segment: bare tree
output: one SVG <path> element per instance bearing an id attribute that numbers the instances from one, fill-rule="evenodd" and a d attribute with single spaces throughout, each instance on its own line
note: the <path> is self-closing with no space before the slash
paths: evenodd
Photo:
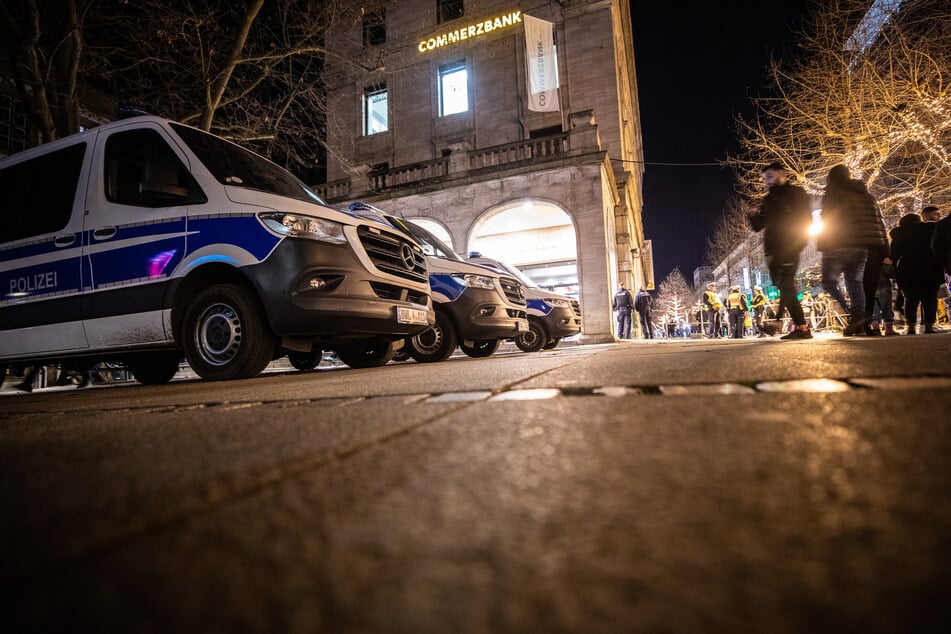
<path id="1" fill-rule="evenodd" d="M 744 258 L 751 260 L 750 254 L 737 248 L 743 245 L 749 245 L 749 237 L 751 233 L 748 221 L 748 217 L 753 204 L 740 196 L 734 195 L 727 199 L 721 214 L 714 226 L 713 231 L 706 241 L 706 259 L 710 265 L 716 267 L 722 264 L 726 267 L 726 271 L 729 284 L 733 284 L 735 279 L 739 280 L 737 267 Z"/>
<path id="2" fill-rule="evenodd" d="M 771 94 L 754 99 L 758 113 L 751 119 L 738 121 L 743 153 L 734 160 L 744 193 L 755 196 L 762 195 L 758 174 L 762 165 L 779 159 L 813 195 L 822 191 L 829 168 L 839 163 L 849 166 L 854 177 L 862 179 L 888 212 L 894 213 L 951 198 L 951 57 L 951 11 L 946 0 L 906 0 L 897 14 L 880 23 L 859 22 L 871 4 L 866 0 L 824 0 L 814 2 L 810 19 L 800 34 L 800 53 L 793 59 L 774 60 L 769 67 Z"/>
<path id="3" fill-rule="evenodd" d="M 0 30 L 3 34 L 0 50 L 0 77 L 13 86 L 26 107 L 27 115 L 38 132 L 41 143 L 79 131 L 80 114 L 78 96 L 78 75 L 84 47 L 83 24 L 88 10 L 93 0 L 64 0 L 56 5 L 55 10 L 45 10 L 34 0 L 7 0 L 0 4 Z"/>
<path id="4" fill-rule="evenodd" d="M 688 314 L 694 302 L 694 293 L 679 269 L 675 267 L 665 278 L 659 286 L 659 291 L 656 305 L 659 318 L 667 322 L 676 324 L 689 323 L 689 318 Z"/>

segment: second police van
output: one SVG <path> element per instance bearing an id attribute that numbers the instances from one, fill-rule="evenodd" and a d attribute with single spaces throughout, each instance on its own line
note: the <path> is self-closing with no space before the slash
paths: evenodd
<path id="1" fill-rule="evenodd" d="M 561 339 L 579 334 L 582 328 L 581 310 L 578 300 L 542 288 L 516 267 L 506 262 L 485 257 L 481 253 L 474 251 L 469 254 L 468 261 L 476 263 L 516 277 L 523 285 L 526 299 L 529 329 L 515 337 L 516 347 L 525 352 L 533 352 L 543 349 L 552 349 L 557 346 Z"/>
<path id="2" fill-rule="evenodd" d="M 488 357 L 497 350 L 501 342 L 528 331 L 529 325 L 527 317 L 524 289 L 521 283 L 511 275 L 465 261 L 429 231 L 411 221 L 394 216 L 365 203 L 352 203 L 349 208 L 351 212 L 369 217 L 381 217 L 414 238 L 422 247 L 428 258 L 429 276 L 436 321 L 432 328 L 407 338 L 404 354 L 419 362 L 432 362 L 446 360 L 458 346 L 469 357 Z"/>
<path id="3" fill-rule="evenodd" d="M 206 379 L 246 378 L 258 374 L 274 359 L 288 353 L 297 367 L 318 364 L 323 349 L 333 349 L 348 366 L 367 367 L 385 364 L 406 339 L 435 325 L 425 253 L 413 239 L 390 226 L 330 208 L 292 174 L 254 153 L 196 129 L 149 115 L 111 123 L 2 159 L 0 169 L 0 364 L 62 363 L 79 369 L 104 360 L 124 362 L 141 383 L 170 381 L 183 355 L 197 374 Z"/>

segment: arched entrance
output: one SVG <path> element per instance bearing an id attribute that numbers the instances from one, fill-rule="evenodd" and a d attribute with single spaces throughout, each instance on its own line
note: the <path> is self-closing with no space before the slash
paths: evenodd
<path id="1" fill-rule="evenodd" d="M 551 202 L 529 199 L 523 199 L 509 202 L 488 210 L 475 221 L 469 235 L 468 251 L 478 251 L 487 257 L 506 261 L 518 267 L 541 287 L 577 298 L 579 294 L 579 282 L 577 260 L 577 238 L 575 226 L 570 215 L 559 206 Z"/>

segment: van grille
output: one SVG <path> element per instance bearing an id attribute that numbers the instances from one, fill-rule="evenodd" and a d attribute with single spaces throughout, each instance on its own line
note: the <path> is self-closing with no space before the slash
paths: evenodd
<path id="1" fill-rule="evenodd" d="M 390 300 L 411 302 L 425 306 L 429 305 L 429 298 L 427 294 L 402 287 L 378 282 L 370 282 L 370 286 L 376 295 L 381 298 Z"/>
<path id="2" fill-rule="evenodd" d="M 520 283 L 516 279 L 505 277 L 501 277 L 500 280 L 501 286 L 504 293 L 508 300 L 514 304 L 522 306 L 526 305 L 523 289 Z"/>
<path id="3" fill-rule="evenodd" d="M 428 280 L 425 257 L 420 248 L 409 241 L 396 235 L 377 231 L 361 225 L 358 229 L 358 235 L 362 245 L 373 263 L 380 271 L 420 283 L 427 284 Z"/>
<path id="4" fill-rule="evenodd" d="M 577 317 L 581 317 L 581 313 L 580 306 L 579 302 L 576 300 L 571 300 L 571 307 L 574 313 Z"/>

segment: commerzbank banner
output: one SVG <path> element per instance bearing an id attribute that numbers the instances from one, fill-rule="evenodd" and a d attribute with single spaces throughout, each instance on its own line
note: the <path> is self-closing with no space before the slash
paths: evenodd
<path id="1" fill-rule="evenodd" d="M 528 105 L 530 111 L 542 112 L 559 111 L 558 80 L 553 38 L 553 23 L 526 15 L 522 15 L 525 27 Z"/>

